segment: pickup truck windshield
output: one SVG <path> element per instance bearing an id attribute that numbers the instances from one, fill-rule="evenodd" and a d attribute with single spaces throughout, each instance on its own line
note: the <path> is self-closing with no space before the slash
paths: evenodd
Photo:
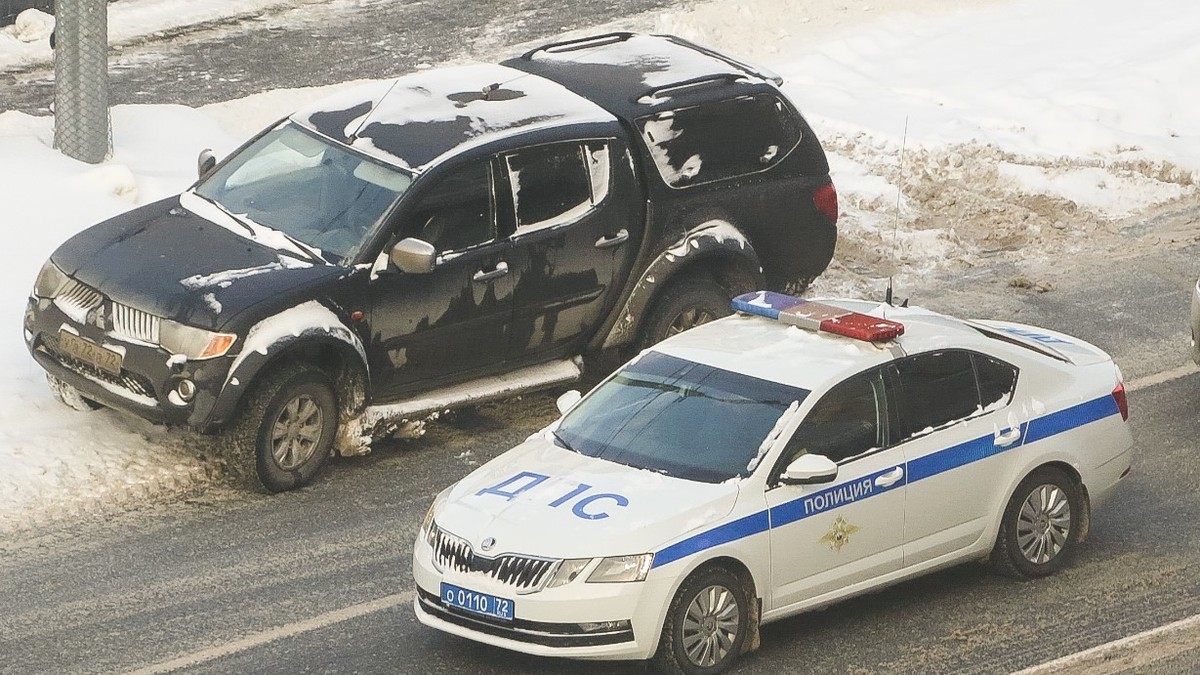
<path id="1" fill-rule="evenodd" d="M 554 434 L 571 449 L 582 454 L 690 480 L 712 483 L 749 475 L 748 465 L 779 418 L 793 402 L 803 401 L 809 391 L 688 361 L 651 351 L 599 387 L 567 414 Z"/>
<path id="2" fill-rule="evenodd" d="M 229 212 L 244 220 L 280 231 L 316 250 L 329 261 L 339 263 L 353 256 L 367 239 L 392 204 L 406 191 L 413 178 L 398 169 L 378 163 L 343 146 L 309 133 L 292 124 L 284 124 L 261 137 L 203 180 L 195 190 L 197 194 L 221 205 Z"/>

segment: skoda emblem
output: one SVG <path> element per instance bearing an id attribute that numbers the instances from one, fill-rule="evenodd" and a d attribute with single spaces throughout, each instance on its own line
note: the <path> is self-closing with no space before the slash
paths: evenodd
<path id="1" fill-rule="evenodd" d="M 496 542 L 495 537 L 486 537 L 481 543 L 481 550 L 486 552 L 491 550 L 495 546 Z"/>

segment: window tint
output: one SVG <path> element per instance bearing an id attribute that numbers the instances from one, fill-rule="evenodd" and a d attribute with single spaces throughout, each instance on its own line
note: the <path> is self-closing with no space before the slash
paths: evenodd
<path id="1" fill-rule="evenodd" d="M 516 214 L 518 232 L 565 223 L 582 215 L 607 194 L 609 169 L 607 145 L 602 143 L 564 143 L 529 148 L 506 157 Z M 602 189 L 603 193 L 594 201 L 593 194 Z"/>
<path id="2" fill-rule="evenodd" d="M 941 427 L 956 420 L 968 417 L 976 412 L 980 404 L 971 357 L 968 352 L 956 350 L 923 354 L 897 361 L 896 366 L 903 386 L 902 417 L 909 435 L 919 434 L 928 429 Z"/>
<path id="3" fill-rule="evenodd" d="M 1006 363 L 981 354 L 973 354 L 974 361 L 978 379 L 981 401 L 985 410 L 997 404 L 1005 405 L 1010 401 L 1015 389 L 1017 377 L 1017 369 Z"/>
<path id="4" fill-rule="evenodd" d="M 887 418 L 882 376 L 877 369 L 854 376 L 830 390 L 808 413 L 788 444 L 780 470 L 797 457 L 806 453 L 823 455 L 836 462 L 842 461 L 887 445 Z"/>
<path id="5" fill-rule="evenodd" d="M 495 234 L 490 165 L 482 162 L 458 169 L 445 177 L 429 192 L 421 200 L 413 218 L 417 228 L 413 236 L 431 243 L 439 253 L 459 250 L 494 239 Z"/>
<path id="6" fill-rule="evenodd" d="M 782 102 L 774 96 L 742 97 L 658 114 L 637 121 L 645 142 L 664 181 L 674 187 L 683 187 L 761 171 L 783 158 L 800 141 L 800 131 Z"/>

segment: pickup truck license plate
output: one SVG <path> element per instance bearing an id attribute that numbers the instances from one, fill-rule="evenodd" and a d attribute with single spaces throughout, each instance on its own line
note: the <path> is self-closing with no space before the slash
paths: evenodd
<path id="1" fill-rule="evenodd" d="M 477 592 L 442 582 L 440 589 L 440 594 L 443 601 L 447 606 L 512 622 L 514 618 L 514 601 Z"/>
<path id="2" fill-rule="evenodd" d="M 112 374 L 120 374 L 123 363 L 123 358 L 121 354 L 105 348 L 65 331 L 59 331 L 59 343 L 61 350 L 68 355 Z"/>

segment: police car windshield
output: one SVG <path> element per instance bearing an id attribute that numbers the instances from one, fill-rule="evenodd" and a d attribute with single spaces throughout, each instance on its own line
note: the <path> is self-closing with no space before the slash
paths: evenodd
<path id="1" fill-rule="evenodd" d="M 653 352 L 649 352 L 602 385 L 567 414 L 555 433 L 567 447 L 582 454 L 689 480 L 712 483 L 749 475 L 748 466 L 777 420 L 794 401 L 803 401 L 809 391 Z"/>

